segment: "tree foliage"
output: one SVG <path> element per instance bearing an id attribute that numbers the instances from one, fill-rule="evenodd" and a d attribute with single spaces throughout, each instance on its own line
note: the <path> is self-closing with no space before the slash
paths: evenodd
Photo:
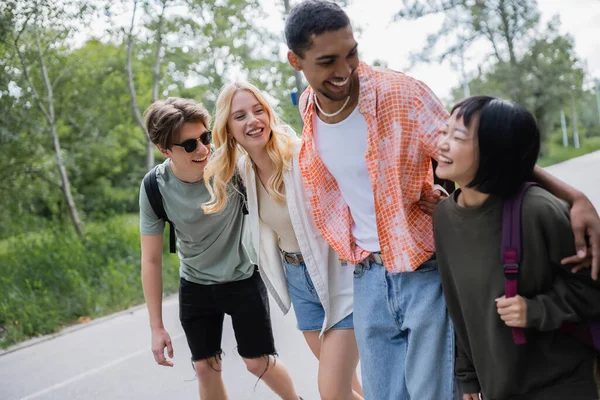
<path id="1" fill-rule="evenodd" d="M 21 1 L 11 0 L 0 5 L 0 104 L 3 114 L 0 124 L 0 146 L 11 150 L 0 155 L 10 177 L 1 181 L 0 190 L 13 195 L 0 197 L 0 238 L 27 231 L 36 231 L 51 221 L 69 223 L 68 203 L 61 194 L 63 185 L 56 163 L 47 115 L 36 101 L 36 92 L 46 110 L 48 106 L 43 72 L 36 46 L 35 28 L 39 36 L 53 97 L 54 125 L 75 204 L 83 219 L 98 220 L 114 214 L 137 211 L 137 188 L 147 166 L 147 149 L 144 133 L 134 117 L 128 85 L 127 65 L 128 23 L 122 23 L 121 14 L 131 15 L 132 0 L 109 0 L 103 9 L 92 8 L 87 1 L 46 2 L 41 0 Z M 290 94 L 294 87 L 291 70 L 279 57 L 280 39 L 256 24 L 264 15 L 257 0 L 140 0 L 138 17 L 133 31 L 135 39 L 131 65 L 138 109 L 141 114 L 155 99 L 173 96 L 192 98 L 203 103 L 212 114 L 220 87 L 235 76 L 248 78 L 267 91 L 285 120 L 299 129 L 298 112 L 291 103 Z M 106 30 L 89 37 L 85 28 L 93 21 L 106 21 Z M 21 51 L 29 80 L 25 74 L 17 49 Z M 162 46 L 156 46 L 160 27 Z M 21 46 L 15 47 L 14 40 L 17 36 Z M 166 8 L 161 22 L 162 5 Z"/>
<path id="2" fill-rule="evenodd" d="M 480 61 L 477 74 L 469 83 L 471 94 L 486 94 L 513 100 L 529 109 L 537 118 L 543 135 L 549 135 L 558 119 L 561 109 L 567 107 L 573 97 L 577 101 L 581 98 L 584 72 L 575 52 L 573 38 L 560 33 L 560 20 L 554 16 L 546 26 L 541 25 L 536 0 L 403 0 L 403 6 L 396 18 L 419 19 L 435 14 L 443 14 L 443 23 L 437 31 L 429 35 L 422 51 L 412 55 L 413 62 L 439 62 L 447 59 L 459 64 L 476 53 Z M 462 88 L 455 88 L 453 95 L 455 102 L 464 96 Z"/>

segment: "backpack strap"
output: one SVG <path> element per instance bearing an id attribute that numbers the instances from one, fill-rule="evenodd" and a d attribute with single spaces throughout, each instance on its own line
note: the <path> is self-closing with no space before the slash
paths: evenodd
<path id="1" fill-rule="evenodd" d="M 170 237 L 170 253 L 176 253 L 176 239 L 174 225 L 172 221 L 167 216 L 163 203 L 157 180 L 156 171 L 156 167 L 155 167 L 147 173 L 143 181 L 145 190 L 150 204 L 154 212 L 158 218 L 163 220 L 169 224 L 170 228 L 169 239 Z"/>
<path id="2" fill-rule="evenodd" d="M 236 171 L 233 176 L 232 178 L 232 182 L 234 186 L 241 194 L 241 201 L 242 211 L 243 215 L 248 215 L 249 212 L 247 206 L 247 192 L 246 188 L 238 171 Z"/>
<path id="3" fill-rule="evenodd" d="M 526 182 L 520 189 L 518 193 L 504 202 L 502 236 L 502 261 L 505 279 L 505 297 L 509 298 L 517 295 L 519 269 L 521 261 L 521 208 L 524 196 L 527 190 L 536 183 Z M 513 339 L 516 344 L 522 344 L 527 343 L 523 328 L 512 328 Z"/>

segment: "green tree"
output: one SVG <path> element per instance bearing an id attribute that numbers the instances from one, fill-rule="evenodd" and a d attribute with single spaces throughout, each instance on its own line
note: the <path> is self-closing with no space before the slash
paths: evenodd
<path id="1" fill-rule="evenodd" d="M 138 124 L 143 129 L 140 110 L 148 106 L 159 97 L 174 96 L 191 97 L 201 100 L 208 109 L 212 111 L 219 90 L 239 68 L 246 71 L 256 66 L 264 69 L 272 60 L 272 36 L 265 30 L 256 26 L 255 22 L 264 16 L 258 0 L 189 0 L 178 2 L 160 0 L 143 2 L 142 24 L 134 29 L 134 17 L 126 33 L 117 29 L 112 33 L 115 40 L 128 44 L 129 59 L 138 61 L 152 72 L 151 82 L 142 82 L 136 79 L 129 83 L 130 93 L 135 93 L 136 101 L 135 111 Z"/>
<path id="2" fill-rule="evenodd" d="M 136 137 L 131 135 L 135 128 L 128 105 L 124 52 L 120 47 L 91 40 L 78 49 L 71 49 L 67 40 L 59 47 L 51 47 L 44 53 L 48 77 L 53 77 L 52 92 L 55 131 L 60 144 L 64 165 L 78 213 L 97 217 L 112 213 L 136 210 L 135 194 L 130 189 L 137 186 L 143 173 L 141 152 L 143 148 Z M 0 197 L 0 236 L 41 229 L 50 221 L 68 222 L 62 215 L 69 215 L 63 194 L 62 180 L 51 150 L 53 143 L 46 117 L 37 105 L 27 80 L 22 73 L 21 61 L 11 43 L 0 43 L 0 56 L 3 72 L 0 78 L 0 103 L 5 116 L 0 121 L 0 146 L 12 150 L 0 156 L 9 174 L 0 184 L 0 190 L 11 195 Z M 38 87 L 44 89 L 37 53 L 33 51 L 22 54 L 29 66 L 31 80 Z M 51 35 L 46 32 L 40 32 L 42 38 Z M 76 25 L 78 20 L 74 19 L 70 23 Z"/>
<path id="3" fill-rule="evenodd" d="M 127 37 L 127 70 L 129 91 L 131 98 L 131 104 L 134 116 L 136 121 L 145 135 L 146 141 L 146 169 L 149 170 L 154 167 L 154 146 L 150 138 L 141 114 L 137 99 L 137 95 L 134 81 L 132 65 L 133 55 L 135 18 L 138 4 L 138 0 L 134 0 L 131 22 Z M 163 47 L 163 43 L 165 24 L 165 12 L 170 1 L 168 0 L 160 0 L 160 11 L 154 27 L 154 60 L 152 70 L 152 103 L 158 100 L 159 94 L 159 87 L 161 79 L 161 66 Z M 151 9 L 150 5 L 146 4 L 146 9 Z"/>
<path id="4" fill-rule="evenodd" d="M 56 31 L 47 24 L 38 25 L 41 41 L 48 44 L 44 57 L 47 73 L 51 80 L 54 116 L 53 123 L 77 210 L 85 219 L 98 220 L 114 214 L 137 211 L 137 188 L 147 166 L 147 142 L 132 110 L 127 58 L 129 23 L 122 27 L 114 25 L 100 38 L 78 43 L 87 31 L 77 28 L 87 25 L 91 16 L 100 17 L 92 10 L 79 14 L 73 12 L 64 22 L 75 30 L 65 31 L 66 40 L 50 42 Z M 249 78 L 271 95 L 283 120 L 300 132 L 301 124 L 297 108 L 291 104 L 290 94 L 294 89 L 294 80 L 291 68 L 278 58 L 279 38 L 250 24 L 262 16 L 257 2 L 242 0 L 209 3 L 191 1 L 171 3 L 163 15 L 162 42 L 158 76 L 156 72 L 157 29 L 162 7 L 157 1 L 139 2 L 141 17 L 135 27 L 135 47 L 129 64 L 140 112 L 158 97 L 178 96 L 199 99 L 212 112 L 219 88 L 236 74 Z M 0 156 L 9 170 L 9 179 L 2 180 L 0 188 L 11 195 L 0 198 L 0 237 L 21 232 L 38 230 L 48 222 L 57 221 L 65 222 L 70 214 L 63 194 L 61 176 L 51 149 L 53 144 L 47 119 L 36 102 L 12 42 L 4 39 L 0 44 L 0 101 L 5 116 L 0 121 L 0 145 L 12 150 Z M 33 86 L 40 93 L 46 88 L 35 47 L 22 46 Z M 4 3 L 0 7 L 0 26 L 11 28 L 0 37 L 8 38 L 16 32 L 22 11 L 15 0 L 11 13 Z M 115 15 L 128 7 L 131 12 L 131 2 L 112 1 L 104 10 L 109 21 L 116 21 Z M 20 40 L 35 38 L 32 30 L 24 32 Z M 74 33 L 78 33 L 78 42 L 73 41 Z"/>
<path id="5" fill-rule="evenodd" d="M 57 83 L 64 78 L 69 71 L 65 69 L 55 68 L 64 56 L 64 44 L 76 29 L 72 20 L 86 18 L 90 9 L 86 3 L 73 0 L 55 4 L 35 0 L 15 2 L 11 0 L 3 6 L 3 21 L 12 20 L 12 29 L 2 35 L 5 44 L 9 50 L 11 59 L 19 60 L 12 65 L 13 81 L 27 96 L 27 104 L 32 105 L 44 120 L 44 124 L 37 125 L 35 129 L 41 129 L 49 134 L 60 181 L 60 188 L 73 225 L 78 234 L 83 238 L 83 225 L 74 200 L 64 154 L 58 129 L 55 105 L 56 101 L 54 90 Z"/>
<path id="6" fill-rule="evenodd" d="M 516 70 L 520 76 L 519 80 L 523 82 L 518 89 L 519 95 L 519 102 L 535 115 L 544 138 L 548 135 L 559 121 L 560 110 L 569 106 L 572 97 L 577 101 L 581 96 L 584 73 L 575 54 L 573 39 L 567 35 L 560 35 L 559 30 L 560 24 L 558 18 L 554 18 L 530 45 L 514 66 L 507 62 L 497 62 L 485 72 L 480 69 L 479 76 L 470 81 L 471 95 L 489 95 L 516 100 L 513 96 L 515 91 L 514 82 L 511 78 Z M 463 97 L 462 88 L 456 88 L 453 92 L 455 101 Z"/>
<path id="7" fill-rule="evenodd" d="M 497 63 L 505 65 L 508 95 L 514 100 L 522 104 L 524 96 L 521 90 L 523 72 L 519 67 L 519 61 L 529 48 L 534 38 L 533 33 L 539 22 L 539 14 L 536 0 L 403 0 L 403 6 L 396 18 L 418 19 L 428 15 L 444 13 L 444 20 L 439 30 L 427 37 L 427 43 L 421 52 L 413 55 L 413 62 L 427 62 L 442 61 L 449 58 L 455 61 L 461 57 L 474 46 L 482 43 L 491 49 L 490 54 L 493 60 L 492 65 Z"/>
<path id="8" fill-rule="evenodd" d="M 64 117 L 60 121 L 61 132 L 65 146 L 70 150 L 72 162 L 70 172 L 74 187 L 77 188 L 79 203 L 84 213 L 89 215 L 91 219 L 101 219 L 114 213 L 137 212 L 136 192 L 131 188 L 136 188 L 145 172 L 145 145 L 141 137 L 137 133 L 138 128 L 131 112 L 129 93 L 127 92 L 126 53 L 122 46 L 90 39 L 82 47 L 72 50 L 64 60 L 63 67 L 72 68 L 73 73 L 56 88 L 61 100 L 58 107 Z M 147 82 L 151 80 L 150 72 L 137 60 L 132 64 L 137 78 L 140 82 Z"/>
<path id="9" fill-rule="evenodd" d="M 535 40 L 530 49 L 520 62 L 520 66 L 524 73 L 524 80 L 523 91 L 525 100 L 524 105 L 535 115 L 543 135 L 550 131 L 554 121 L 559 121 L 560 109 L 569 104 L 570 100 L 577 101 L 581 98 L 584 73 L 575 54 L 574 41 L 569 35 L 561 35 L 558 31 L 559 23 L 556 17 L 543 32 L 541 37 Z"/>
<path id="10" fill-rule="evenodd" d="M 585 136 L 589 137 L 596 136 L 600 136 L 600 111 L 599 106 L 594 88 L 592 90 L 586 91 L 583 94 L 579 103 L 581 114 L 582 131 L 585 132 Z"/>

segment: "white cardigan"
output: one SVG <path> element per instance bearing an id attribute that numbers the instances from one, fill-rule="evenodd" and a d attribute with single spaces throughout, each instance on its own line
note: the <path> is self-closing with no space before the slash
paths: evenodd
<path id="1" fill-rule="evenodd" d="M 283 178 L 287 203 L 293 228 L 306 266 L 325 313 L 321 334 L 353 312 L 353 266 L 339 261 L 338 255 L 327 243 L 320 233 L 313 219 L 309 200 L 306 195 L 298 162 L 301 141 L 298 139 L 294 147 L 291 169 L 284 172 Z M 269 291 L 285 315 L 290 310 L 290 300 L 282 258 L 278 245 L 277 234 L 259 218 L 256 179 L 255 171 L 248 156 L 244 155 L 238 161 L 238 168 L 247 190 L 251 239 L 263 280 Z M 288 134 L 296 136 L 289 128 Z"/>

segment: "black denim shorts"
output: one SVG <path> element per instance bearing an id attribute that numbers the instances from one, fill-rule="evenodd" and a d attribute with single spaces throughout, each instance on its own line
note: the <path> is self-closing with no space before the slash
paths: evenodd
<path id="1" fill-rule="evenodd" d="M 192 355 L 192 361 L 196 361 L 222 355 L 221 344 L 224 314 L 230 315 L 238 347 L 238 353 L 244 358 L 256 358 L 266 355 L 276 354 L 270 317 L 268 297 L 266 288 L 256 268 L 253 275 L 248 279 L 220 284 L 204 285 L 193 283 L 181 278 L 179 293 L 179 315 Z"/>

